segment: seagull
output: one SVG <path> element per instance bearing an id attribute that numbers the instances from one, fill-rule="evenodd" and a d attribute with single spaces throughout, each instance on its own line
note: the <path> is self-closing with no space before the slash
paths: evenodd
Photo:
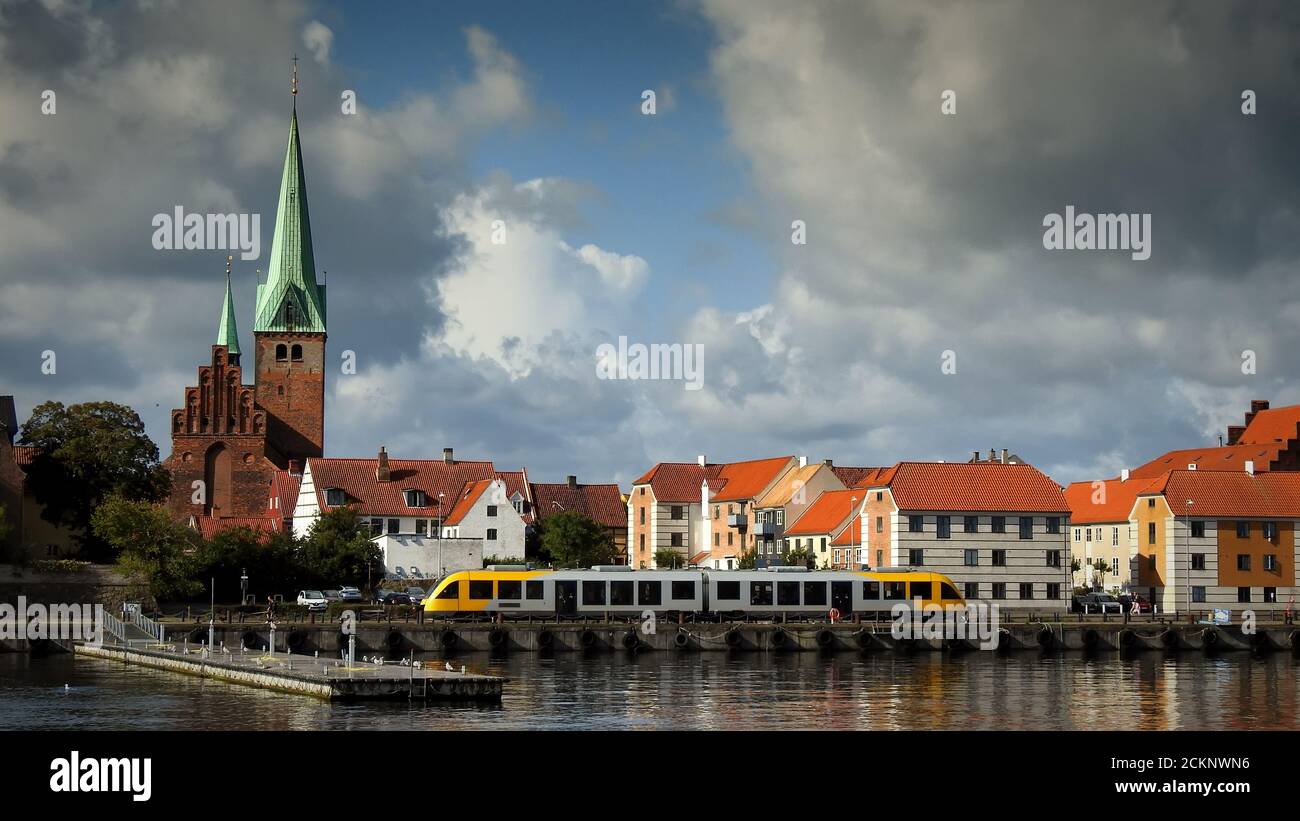
<path id="1" fill-rule="evenodd" d="M 454 672 L 454 668 L 451 664 L 450 662 L 446 662 L 445 665 L 445 670 L 449 672 Z"/>

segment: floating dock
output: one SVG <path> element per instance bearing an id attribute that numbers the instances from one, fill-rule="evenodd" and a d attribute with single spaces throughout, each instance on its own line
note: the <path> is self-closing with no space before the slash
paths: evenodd
<path id="1" fill-rule="evenodd" d="M 217 680 L 274 691 L 306 695 L 332 701 L 399 700 L 429 701 L 433 700 L 500 701 L 507 678 L 410 664 L 380 663 L 358 660 L 350 666 L 335 657 L 321 659 L 308 655 L 218 650 L 211 659 L 200 647 L 162 643 L 139 646 L 77 644 L 73 651 L 78 655 Z"/>

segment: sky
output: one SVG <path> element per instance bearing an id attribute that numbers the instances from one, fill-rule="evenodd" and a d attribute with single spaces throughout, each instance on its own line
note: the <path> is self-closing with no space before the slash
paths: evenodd
<path id="1" fill-rule="evenodd" d="M 0 394 L 14 394 L 22 418 L 39 402 L 119 401 L 137 409 L 166 458 L 168 416 L 210 355 L 224 292 L 225 250 L 155 250 L 153 216 L 173 211 L 261 214 L 261 259 L 234 261 L 233 288 L 242 345 L 250 351 L 256 268 L 266 269 L 290 110 L 290 58 L 300 57 L 298 108 L 318 276 L 329 282 L 328 360 L 355 353 L 356 373 L 327 372 L 326 456 L 439 457 L 443 447 L 545 480 L 617 481 L 625 487 L 657 461 L 728 461 L 788 454 L 857 465 L 968 459 L 973 449 L 1008 448 L 1061 482 L 1113 476 L 1173 448 L 1209 445 L 1257 399 L 1298 403 L 1299 252 L 1300 6 L 1286 3 L 808 2 L 682 0 L 660 3 L 93 2 L 0 0 Z M 1055 250 L 1044 247 L 1044 219 L 1071 206 L 1080 214 L 1142 214 L 1151 221 L 1148 260 L 1122 250 Z M 619 340 L 703 347 L 700 390 L 681 379 L 601 379 L 600 349 Z"/>

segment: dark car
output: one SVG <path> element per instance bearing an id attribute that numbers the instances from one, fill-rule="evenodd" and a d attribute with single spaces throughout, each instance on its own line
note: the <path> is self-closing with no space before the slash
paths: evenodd
<path id="1" fill-rule="evenodd" d="M 1153 607 L 1151 603 L 1143 597 L 1139 595 L 1121 595 L 1119 600 L 1124 612 L 1129 613 L 1135 612 L 1139 614 L 1148 614 L 1153 612 Z M 1136 603 L 1136 610 L 1133 609 Z"/>
<path id="2" fill-rule="evenodd" d="M 381 605 L 409 605 L 412 603 L 410 595 L 404 592 L 389 590 L 380 590 L 375 594 L 374 603 Z"/>
<path id="3" fill-rule="evenodd" d="M 1121 613 L 1121 603 L 1113 595 L 1102 593 L 1089 593 L 1075 596 L 1072 609 L 1075 612 L 1082 612 L 1103 614 L 1112 612 Z"/>

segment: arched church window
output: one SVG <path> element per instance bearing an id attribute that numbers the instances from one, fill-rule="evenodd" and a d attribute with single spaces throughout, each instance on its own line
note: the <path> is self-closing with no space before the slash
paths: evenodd
<path id="1" fill-rule="evenodd" d="M 298 344 L 293 344 L 291 350 L 291 361 L 301 362 L 303 358 L 303 352 L 302 345 Z"/>
<path id="2" fill-rule="evenodd" d="M 276 344 L 275 357 L 276 361 L 286 361 L 288 356 L 288 347 L 284 344 Z"/>

